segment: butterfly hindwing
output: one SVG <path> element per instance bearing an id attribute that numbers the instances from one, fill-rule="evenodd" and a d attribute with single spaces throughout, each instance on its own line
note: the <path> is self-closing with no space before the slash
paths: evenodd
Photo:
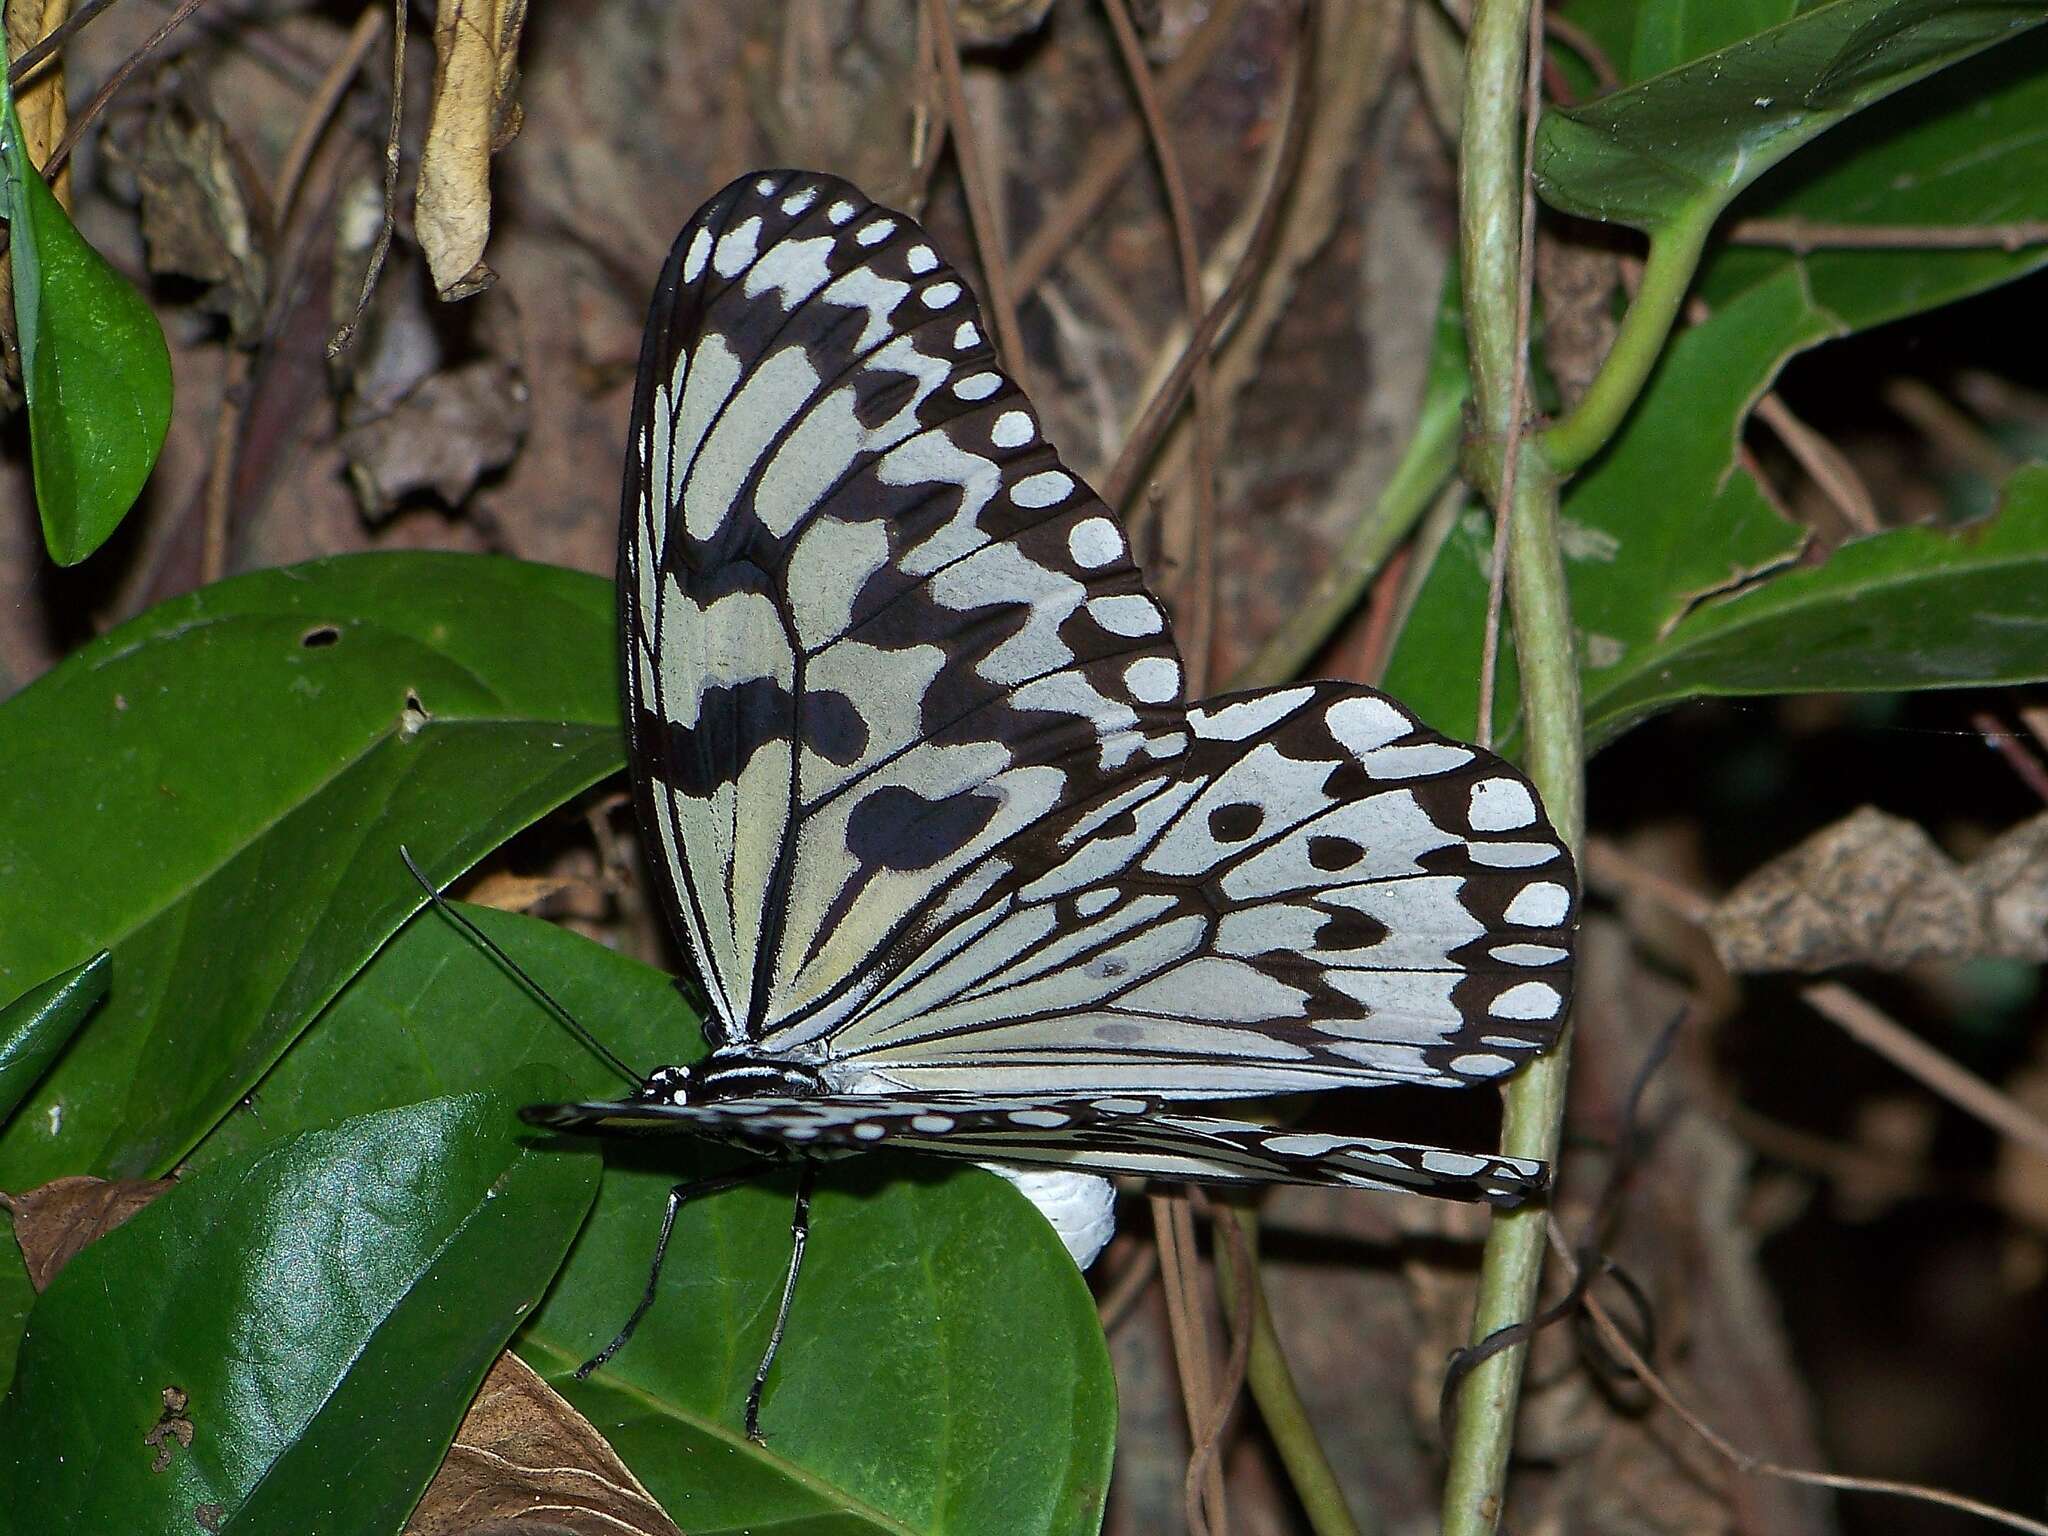
<path id="1" fill-rule="evenodd" d="M 793 1148 L 855 1150 L 879 1145 L 960 1159 L 1206 1183 L 1300 1183 L 1403 1191 L 1512 1205 L 1545 1187 L 1544 1167 L 1524 1160 L 1359 1137 L 1283 1129 L 1176 1112 L 1162 1100 L 1134 1095 L 1072 1100 L 935 1097 L 881 1099 L 863 1094 L 802 1098 L 750 1098 L 686 1106 L 640 1103 L 587 1103 L 538 1106 L 527 1115 L 536 1123 L 577 1131 L 684 1130 L 766 1151 Z"/>
<path id="2" fill-rule="evenodd" d="M 849 1091 L 1080 1095 L 1125 1092 L 1208 1099 L 1386 1082 L 1455 1083 L 1495 1078 L 1556 1038 L 1568 989 L 1575 881 L 1570 858 L 1521 775 L 1490 753 L 1440 737 L 1383 694 L 1321 682 L 1216 699 L 1188 711 L 1191 748 L 1086 805 L 1047 818 L 968 870 L 920 916 L 914 959 L 857 999 L 822 1038 L 828 1081 Z M 764 1039 L 769 1049 L 796 1050 L 815 1024 Z"/>
<path id="3" fill-rule="evenodd" d="M 881 963 L 909 920 L 947 880 L 1035 821 L 1096 794 L 1120 772 L 1180 750 L 1181 672 L 1162 609 L 1145 590 L 1117 522 L 1046 444 L 1034 411 L 996 364 L 971 294 L 914 225 L 831 177 L 778 171 L 742 178 L 709 203 L 678 238 L 656 292 L 637 385 L 621 554 L 626 686 L 636 795 L 663 883 L 710 994 L 715 1041 L 740 1041 L 815 1007 Z"/>

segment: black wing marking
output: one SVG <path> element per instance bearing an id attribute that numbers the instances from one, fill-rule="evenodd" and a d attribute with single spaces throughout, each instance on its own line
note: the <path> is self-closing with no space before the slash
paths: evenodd
<path id="1" fill-rule="evenodd" d="M 770 1150 L 898 1148 L 947 1157 L 1201 1183 L 1295 1183 L 1415 1192 L 1446 1198 L 1514 1205 L 1545 1188 L 1545 1166 L 1524 1160 L 1374 1139 L 1295 1130 L 1173 1112 L 1157 1097 L 1119 1096 L 1054 1102 L 937 1096 L 903 1100 L 843 1095 L 814 1098 L 749 1098 L 686 1106 L 627 1101 L 537 1105 L 525 1113 L 536 1124 L 577 1132 L 680 1130 Z"/>
<path id="2" fill-rule="evenodd" d="M 735 1042 L 811 1008 L 871 969 L 938 886 L 1034 821 L 1090 797 L 1132 764 L 1169 759 L 1183 747 L 1181 669 L 1162 610 L 1145 590 L 1116 519 L 1058 460 L 1028 403 L 996 364 L 970 293 L 909 218 L 875 207 L 848 184 L 822 175 L 773 171 L 741 178 L 710 201 L 678 238 L 657 288 L 642 355 L 630 446 L 619 566 L 634 793 L 667 904 L 711 995 L 713 1043 Z"/>

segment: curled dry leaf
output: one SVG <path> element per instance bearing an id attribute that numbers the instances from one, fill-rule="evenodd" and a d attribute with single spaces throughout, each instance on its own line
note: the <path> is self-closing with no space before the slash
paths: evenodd
<path id="1" fill-rule="evenodd" d="M 206 285 L 201 305 L 224 316 L 238 345 L 252 345 L 260 328 L 269 287 L 269 261 L 262 234 L 269 219 L 250 192 L 252 183 L 218 116 L 185 102 L 167 99 L 150 112 L 137 145 L 126 158 L 140 193 L 143 231 L 151 271 L 188 277 Z"/>
<path id="2" fill-rule="evenodd" d="M 682 1536 L 595 1428 L 516 1356 L 507 1353 L 493 1365 L 461 1425 L 446 1458 L 414 1512 L 404 1536 L 473 1536 L 487 1530 L 513 1536 L 538 1536 L 543 1531 L 586 1536 Z"/>
<path id="3" fill-rule="evenodd" d="M 39 1294 L 71 1258 L 91 1242 L 119 1226 L 175 1184 L 173 1180 L 105 1180 L 83 1176 L 62 1177 L 25 1193 L 4 1197 L 31 1284 Z"/>
<path id="4" fill-rule="evenodd" d="M 1865 806 L 1753 873 L 1722 901 L 1707 922 L 1723 962 L 1734 971 L 1819 970 L 1852 963 L 1899 969 L 1921 961 L 1992 957 L 2048 961 L 2048 812 L 2016 825 L 1966 864 L 1946 855 L 1918 825 Z"/>
<path id="5" fill-rule="evenodd" d="M 522 116 L 514 95 L 517 83 L 517 49 L 526 9 L 525 0 L 443 0 L 436 17 L 434 102 L 421 158 L 414 219 L 415 234 L 428 260 L 438 294 L 445 302 L 472 296 L 495 283 L 495 275 L 482 259 L 491 221 L 489 158 L 516 137 Z"/>
<path id="6" fill-rule="evenodd" d="M 1042 28 L 1052 8 L 1052 0 L 958 0 L 956 26 L 960 43 L 967 48 L 986 48 L 1004 46 Z"/>
<path id="7" fill-rule="evenodd" d="M 33 162 L 42 166 L 68 127 L 63 59 L 61 51 L 14 93 L 25 145 Z M 17 59 L 67 19 L 72 0 L 9 0 L 5 7 L 6 58 Z M 64 166 L 52 188 L 58 200 L 68 213 L 73 205 L 69 164 Z"/>
<path id="8" fill-rule="evenodd" d="M 429 488 L 449 506 L 459 505 L 482 475 L 511 463 L 527 428 L 528 388 L 516 368 L 496 358 L 484 358 L 427 379 L 389 413 L 349 429 L 340 440 L 359 501 L 373 520 L 390 514 L 413 493 Z"/>

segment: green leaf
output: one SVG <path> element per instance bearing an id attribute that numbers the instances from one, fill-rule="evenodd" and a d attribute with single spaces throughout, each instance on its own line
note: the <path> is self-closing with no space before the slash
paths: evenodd
<path id="1" fill-rule="evenodd" d="M 168 429 L 172 398 L 171 358 L 161 330 L 145 299 L 83 239 L 29 157 L 11 93 L 0 78 L 0 158 L 4 158 L 4 193 L 0 207 L 9 225 L 12 283 L 32 453 L 34 485 L 47 549 L 58 564 L 73 565 L 93 553 L 120 523 L 148 479 Z"/>
<path id="2" fill-rule="evenodd" d="M 656 1303 L 629 1346 L 586 1385 L 568 1375 L 616 1332 L 643 1288 L 667 1188 L 721 1161 L 705 1144 L 681 1138 L 608 1142 L 599 1203 L 553 1293 L 520 1339 L 519 1350 L 592 1420 L 687 1531 L 729 1531 L 1090 1533 L 1099 1528 L 1114 1436 L 1114 1385 L 1087 1286 L 1041 1216 L 1006 1183 L 981 1171 L 934 1160 L 855 1159 L 829 1165 L 813 1210 L 813 1234 L 787 1337 L 765 1398 L 766 1451 L 746 1443 L 740 1429 L 744 1396 L 765 1339 L 790 1253 L 788 1181 L 713 1196 L 682 1211 Z M 193 1157 L 203 1167 L 330 1106 L 351 1111 L 387 1093 L 460 1083 L 510 1061 L 547 1064 L 587 1095 L 617 1094 L 622 1087 L 531 997 L 446 920 L 428 911 L 403 930 Z M 479 908 L 463 908 L 566 1008 L 630 1063 L 645 1066 L 694 1059 L 704 1047 L 668 976 L 545 923 Z"/>
<path id="3" fill-rule="evenodd" d="M 111 955 L 103 950 L 86 961 L 33 988 L 0 1010 L 0 1123 L 4 1123 L 106 993 L 111 977 Z"/>
<path id="4" fill-rule="evenodd" d="M 1594 744 L 1610 739 L 1644 716 L 1681 699 L 1712 695 L 1877 691 L 2024 683 L 2048 678 L 2048 468 L 2034 467 L 2013 477 L 1997 518 L 1950 533 L 1924 528 L 1901 528 L 1844 544 L 1821 566 L 1788 572 L 1758 587 L 1699 608 L 1653 644 L 1638 648 L 1627 664 L 1592 673 L 1587 681 L 1586 728 Z"/>
<path id="5" fill-rule="evenodd" d="M 1673 343 L 1620 437 L 1594 467 L 1567 487 L 1562 507 L 1566 564 L 1585 665 L 1590 669 L 1616 664 L 1657 637 L 1695 602 L 1789 560 L 1803 544 L 1803 532 L 1776 511 L 1738 456 L 1738 423 L 1793 352 L 1840 331 L 1839 320 L 1815 308 L 1795 273 L 1787 272 L 1686 331 Z M 1385 685 L 1440 729 L 1467 738 L 1475 732 L 1480 643 L 1490 557 L 1490 520 L 1474 512 L 1446 540 L 1390 660 Z M 1511 649 L 1504 635 L 1495 724 L 1504 742 L 1510 734 L 1517 697 Z"/>
<path id="6" fill-rule="evenodd" d="M 513 1091 L 439 1100 L 300 1134 L 195 1176 L 75 1257 L 35 1305 L 13 1388 L 0 1411 L 0 1476 L 15 1510 L 34 1510 L 39 1529 L 188 1533 L 204 1527 L 230 1532 L 394 1533 L 437 1466 L 483 1373 L 554 1275 L 594 1193 L 595 1159 L 523 1147 Z M 190 1441 L 157 1427 L 175 1417 L 190 1424 Z M 226 1521 L 209 1526 L 207 1505 Z"/>
<path id="7" fill-rule="evenodd" d="M 114 951 L 117 981 L 105 1008 L 0 1138 L 0 1187 L 28 1187 L 64 1173 L 148 1174 L 171 1167 L 240 1097 L 424 898 L 398 858 L 401 842 L 441 881 L 621 763 L 611 584 L 596 577 L 487 557 L 408 554 L 343 558 L 241 577 L 166 604 L 96 640 L 0 708 L 0 991 L 13 990 L 101 947 Z"/>
<path id="8" fill-rule="evenodd" d="M 1960 60 L 2048 19 L 2033 0 L 1836 0 L 1583 107 L 1545 113 L 1538 133 L 1534 170 L 1542 196 L 1561 210 L 1653 231 L 1710 218 L 1767 170 L 1848 116 Z"/>

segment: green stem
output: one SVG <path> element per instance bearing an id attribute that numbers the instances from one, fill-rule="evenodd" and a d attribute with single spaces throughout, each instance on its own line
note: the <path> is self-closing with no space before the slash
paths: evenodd
<path id="1" fill-rule="evenodd" d="M 1356 1521 L 1319 1439 L 1277 1337 L 1258 1272 L 1256 1216 L 1246 1207 L 1230 1207 L 1220 1219 L 1236 1218 L 1245 1237 L 1249 1255 L 1253 1330 L 1247 1362 L 1247 1383 L 1315 1536 L 1360 1536 L 1379 1527 Z M 1226 1315 L 1234 1314 L 1238 1304 L 1238 1278 L 1230 1245 L 1219 1232 L 1214 1247 L 1218 1285 Z"/>
<path id="2" fill-rule="evenodd" d="M 1653 233 L 1639 288 L 1625 312 L 1613 345 L 1584 396 L 1563 418 L 1537 436 L 1536 443 L 1555 472 L 1567 477 L 1593 458 L 1613 436 L 1638 398 L 1667 341 L 1699 263 L 1704 243 L 1720 210 L 1718 204 L 1689 207 L 1677 221 Z"/>
<path id="3" fill-rule="evenodd" d="M 1512 505 L 1500 506 L 1505 454 L 1522 428 L 1516 417 L 1517 315 L 1523 165 L 1520 150 L 1530 0 L 1479 0 L 1468 39 L 1461 155 L 1461 252 L 1478 437 L 1467 468 L 1508 523 L 1507 588 L 1521 673 L 1528 769 L 1559 832 L 1576 848 L 1583 827 L 1583 741 L 1577 661 L 1559 534 L 1557 463 L 1545 438 L 1519 445 Z M 1526 1345 L 1491 1355 L 1462 1382 L 1456 1405 L 1441 1521 L 1443 1536 L 1489 1536 L 1500 1520 Z M 1544 1211 L 1533 1207 L 1495 1217 L 1485 1245 L 1472 1336 L 1476 1341 L 1532 1316 L 1544 1257 Z M 1560 1137 L 1569 1051 L 1569 1036 L 1506 1085 L 1502 1151 L 1554 1163 Z M 1586 446 L 1602 420 L 1610 433 L 1639 389 L 1676 311 L 1684 280 L 1672 291 L 1669 252 L 1652 300 L 1664 310 L 1651 342 L 1652 321 L 1632 315 L 1638 348 L 1606 384 L 1606 404 L 1566 445 Z"/>

